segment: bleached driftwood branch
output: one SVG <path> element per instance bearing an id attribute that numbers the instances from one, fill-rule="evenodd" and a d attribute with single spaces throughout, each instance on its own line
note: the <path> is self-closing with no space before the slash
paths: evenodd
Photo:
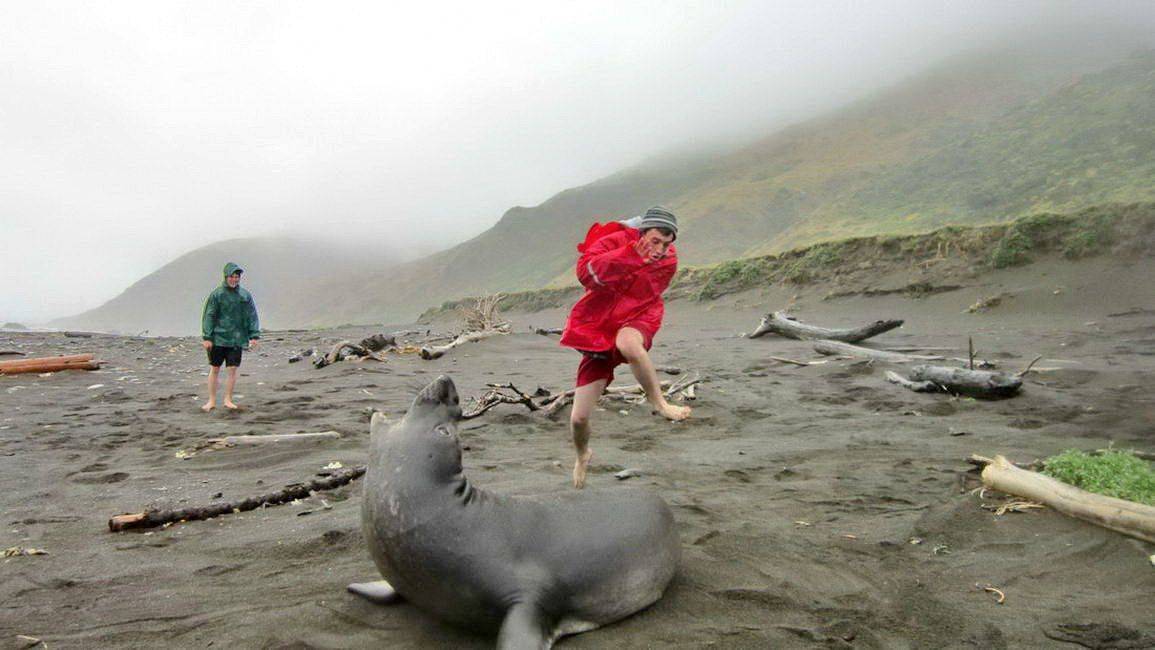
<path id="1" fill-rule="evenodd" d="M 1155 507 L 1088 492 L 1039 473 L 1018 468 L 1001 455 L 996 455 L 982 472 L 983 483 L 993 489 L 1041 503 L 1067 515 L 1155 544 Z"/>
<path id="2" fill-rule="evenodd" d="M 792 318 L 781 310 L 764 316 L 759 326 L 747 337 L 752 339 L 760 337 L 768 333 L 774 333 L 791 339 L 822 339 L 852 343 L 864 340 L 899 327 L 903 324 L 904 320 L 879 320 L 861 327 L 849 329 L 833 329 L 804 324 Z"/>

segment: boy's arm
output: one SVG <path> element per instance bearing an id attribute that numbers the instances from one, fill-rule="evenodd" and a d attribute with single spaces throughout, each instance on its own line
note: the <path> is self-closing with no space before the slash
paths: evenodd
<path id="1" fill-rule="evenodd" d="M 215 289 L 206 300 L 203 310 L 202 317 L 202 339 L 208 341 L 212 340 L 216 322 L 218 308 L 216 300 L 216 293 Z"/>
<path id="2" fill-rule="evenodd" d="M 254 300 L 250 292 L 248 303 L 248 310 L 249 340 L 258 340 L 260 337 L 260 327 L 258 313 Z"/>
<path id="3" fill-rule="evenodd" d="M 646 266 L 646 261 L 638 254 L 632 240 L 622 244 L 620 238 L 607 237 L 594 243 L 579 260 L 577 266 L 577 276 L 582 285 L 591 290 L 604 289 L 619 291 L 626 289 L 636 276 L 637 271 Z"/>

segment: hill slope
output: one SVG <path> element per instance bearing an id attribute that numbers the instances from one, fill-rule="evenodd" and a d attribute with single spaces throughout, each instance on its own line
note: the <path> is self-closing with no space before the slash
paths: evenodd
<path id="1" fill-rule="evenodd" d="M 561 193 L 536 208 L 513 208 L 491 230 L 450 250 L 374 277 L 369 284 L 384 287 L 353 304 L 335 297 L 311 322 L 400 320 L 411 318 L 423 308 L 456 297 L 569 283 L 574 244 L 593 220 L 630 216 L 657 202 L 667 205 L 682 216 L 683 264 L 700 264 L 775 252 L 819 241 L 872 234 L 921 232 L 943 225 L 1002 221 L 1043 210 L 1070 212 L 1096 204 L 1155 200 L 1155 53 L 1136 54 L 1099 71 L 1105 56 L 1047 50 L 1027 53 L 1006 51 L 949 63 L 835 113 L 783 131 L 728 155 L 648 165 Z"/>
<path id="2" fill-rule="evenodd" d="M 339 256 L 299 247 L 250 266 L 286 269 L 267 289 L 254 284 L 270 327 L 409 321 L 426 308 L 462 296 L 572 284 L 573 247 L 593 221 L 628 217 L 660 202 L 679 214 L 683 225 L 680 247 L 684 267 L 768 254 L 822 241 L 877 234 L 925 232 L 943 225 L 999 222 L 1042 211 L 1074 212 L 1090 206 L 1155 200 L 1155 52 L 1124 56 L 1105 38 L 1103 49 L 1027 46 L 953 60 L 847 107 L 765 137 L 737 151 L 652 162 L 558 194 L 537 207 L 513 207 L 488 231 L 448 250 L 410 263 L 351 263 L 325 283 L 303 270 L 312 265 L 285 260 L 314 260 L 327 269 Z M 206 287 L 199 285 L 164 309 L 155 308 L 190 278 L 213 277 L 223 255 L 212 253 L 213 263 L 161 269 L 162 277 L 146 278 L 109 304 L 63 323 L 95 327 L 187 332 Z"/>
<path id="3" fill-rule="evenodd" d="M 55 327 L 88 329 L 136 334 L 146 330 L 153 335 L 186 335 L 199 332 L 202 306 L 209 292 L 222 280 L 221 273 L 225 262 L 235 261 L 247 270 L 241 283 L 252 292 L 258 305 L 262 326 L 266 328 L 284 328 L 299 324 L 317 309 L 314 302 L 320 287 L 334 277 L 363 276 L 372 268 L 389 264 L 388 260 L 372 258 L 366 254 L 335 246 L 282 238 L 250 238 L 218 242 L 187 253 L 135 283 L 114 299 L 95 309 L 50 323 Z"/>

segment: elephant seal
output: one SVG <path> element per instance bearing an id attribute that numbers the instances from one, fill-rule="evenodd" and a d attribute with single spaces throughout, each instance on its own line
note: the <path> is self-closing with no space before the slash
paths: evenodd
<path id="1" fill-rule="evenodd" d="M 671 510 L 659 496 L 639 490 L 586 491 L 528 497 L 496 495 L 473 486 L 463 473 L 456 423 L 462 413 L 453 381 L 443 375 L 419 392 L 403 419 L 391 427 L 375 415 L 371 428 L 371 447 L 363 494 L 362 523 L 370 553 L 385 581 L 349 585 L 349 590 L 382 604 L 404 599 L 435 616 L 468 629 L 498 634 L 498 648 L 549 648 L 559 637 L 592 630 L 640 611 L 658 600 L 676 573 L 681 549 Z"/>

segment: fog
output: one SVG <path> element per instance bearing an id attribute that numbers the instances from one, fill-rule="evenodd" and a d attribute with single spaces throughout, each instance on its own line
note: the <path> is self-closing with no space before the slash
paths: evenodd
<path id="1" fill-rule="evenodd" d="M 735 143 L 841 104 L 923 69 L 943 57 L 1026 35 L 1046 26 L 1152 23 L 1153 4 L 1142 2 L 766 2 L 585 2 L 406 3 L 218 2 L 6 3 L 0 27 L 0 274 L 0 320 L 38 321 L 95 307 L 176 256 L 219 239 L 273 234 L 369 240 L 412 256 L 457 243 L 490 227 L 509 206 L 537 204 L 557 192 L 680 148 Z"/>

